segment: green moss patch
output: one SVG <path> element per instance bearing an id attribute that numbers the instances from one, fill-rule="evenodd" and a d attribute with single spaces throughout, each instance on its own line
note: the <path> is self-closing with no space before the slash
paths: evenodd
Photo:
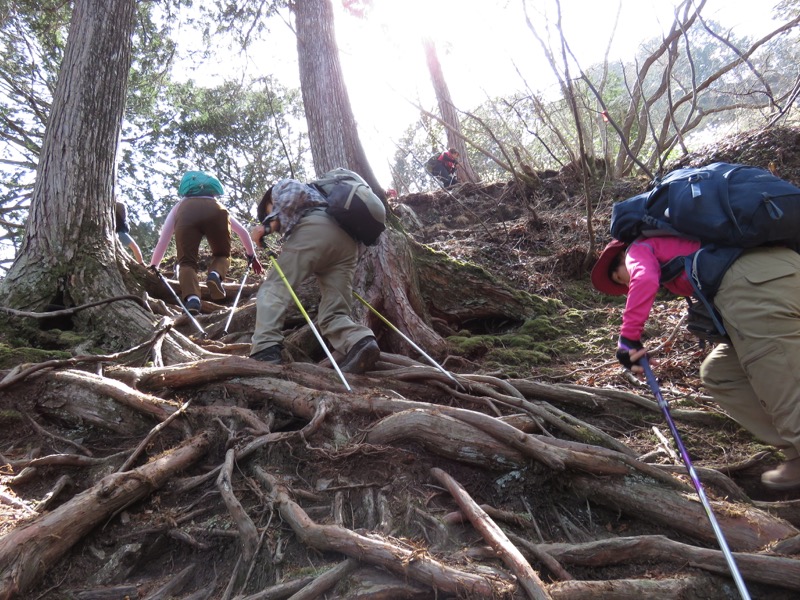
<path id="1" fill-rule="evenodd" d="M 4 343 L 0 343 L 0 369 L 9 369 L 15 366 L 26 363 L 37 363 L 55 359 L 64 359 L 72 357 L 69 352 L 48 350 L 28 347 L 12 347 Z"/>

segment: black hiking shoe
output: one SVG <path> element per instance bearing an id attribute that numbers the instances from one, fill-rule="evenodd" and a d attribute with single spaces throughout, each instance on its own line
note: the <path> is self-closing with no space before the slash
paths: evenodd
<path id="1" fill-rule="evenodd" d="M 192 315 L 198 315 L 201 311 L 202 305 L 200 299 L 196 298 L 191 298 L 185 302 L 185 306 L 188 312 Z"/>
<path id="2" fill-rule="evenodd" d="M 206 282 L 212 300 L 220 300 L 225 299 L 226 295 L 220 276 L 214 272 L 208 274 Z"/>
<path id="3" fill-rule="evenodd" d="M 350 350 L 345 357 L 340 366 L 340 370 L 345 373 L 362 374 L 372 369 L 380 357 L 380 349 L 375 338 L 370 335 L 358 341 Z"/>
<path id="4" fill-rule="evenodd" d="M 282 364 L 282 345 L 276 344 L 277 345 L 270 346 L 251 355 L 250 358 L 259 361 L 274 364 Z"/>

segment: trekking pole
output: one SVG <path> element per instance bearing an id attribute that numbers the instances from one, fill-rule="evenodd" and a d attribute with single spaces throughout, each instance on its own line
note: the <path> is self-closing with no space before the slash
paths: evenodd
<path id="1" fill-rule="evenodd" d="M 705 494 L 702 486 L 670 414 L 669 407 L 662 395 L 656 378 L 645 355 L 638 361 L 644 370 L 648 384 L 657 400 L 658 404 L 661 408 L 688 472 L 719 543 L 739 592 L 742 600 L 750 600 L 750 596 L 720 527 Z"/>
<path id="2" fill-rule="evenodd" d="M 202 327 L 188 310 L 175 291 L 158 269 L 157 267 L 151 265 L 151 268 L 171 293 L 175 300 L 193 324 L 204 338 L 208 336 Z"/>
<path id="3" fill-rule="evenodd" d="M 229 315 L 222 333 L 224 335 L 228 335 L 228 329 L 231 323 L 233 315 L 241 295 L 243 287 L 246 281 L 247 275 L 248 277 L 250 267 L 255 257 L 256 256 L 249 257 L 241 283 L 238 290 L 233 304 L 231 307 Z"/>
<path id="4" fill-rule="evenodd" d="M 389 327 L 396 333 L 398 334 L 417 351 L 428 360 L 428 362 L 452 380 L 459 388 L 463 389 L 463 386 L 447 371 L 426 353 L 414 342 L 383 316 L 362 297 L 357 293 L 354 290 L 352 294 Z"/>
<path id="5" fill-rule="evenodd" d="M 276 259 L 276 255 L 274 251 L 268 249 L 268 255 L 274 268 L 285 284 L 295 303 L 307 322 L 327 356 L 330 360 L 347 391 L 352 391 L 337 363 L 328 349 L 321 336 L 292 288 Z"/>

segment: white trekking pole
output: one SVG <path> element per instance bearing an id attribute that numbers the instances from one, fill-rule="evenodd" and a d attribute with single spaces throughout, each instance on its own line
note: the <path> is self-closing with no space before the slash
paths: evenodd
<path id="1" fill-rule="evenodd" d="M 192 323 L 198 330 L 204 339 L 208 335 L 203 328 L 189 311 L 179 297 L 175 291 L 157 267 L 151 265 L 150 269 L 155 272 L 164 285 L 171 292 L 172 296 L 188 317 Z"/>
<path id="2" fill-rule="evenodd" d="M 234 313 L 242 292 L 242 290 L 248 276 L 250 267 L 255 257 L 256 256 L 248 257 L 248 262 L 241 282 L 238 290 L 233 304 L 231 307 L 229 315 L 222 333 L 223 335 L 227 335 L 232 319 Z"/>
<path id="3" fill-rule="evenodd" d="M 354 290 L 352 294 L 389 327 L 396 333 L 398 334 L 428 361 L 429 363 L 440 371 L 453 381 L 458 387 L 463 389 L 463 387 L 455 378 L 432 358 L 421 348 L 382 315 L 363 298 L 357 293 Z"/>

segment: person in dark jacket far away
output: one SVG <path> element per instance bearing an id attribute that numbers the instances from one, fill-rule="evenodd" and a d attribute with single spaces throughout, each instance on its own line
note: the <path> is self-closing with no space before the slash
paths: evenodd
<path id="1" fill-rule="evenodd" d="M 326 210 L 327 201 L 315 188 L 293 179 L 282 179 L 268 189 L 258 206 L 257 215 L 261 224 L 251 230 L 251 237 L 259 246 L 263 237 L 271 233 L 282 233 L 284 239 L 277 263 L 293 290 L 313 274 L 317 279 L 321 295 L 318 310 L 319 331 L 344 358 L 339 365 L 342 372 L 360 374 L 372 369 L 380 356 L 380 350 L 372 329 L 354 322 L 351 317 L 353 298 L 353 281 L 358 255 L 358 242 L 346 232 Z M 277 364 L 282 364 L 283 326 L 287 309 L 292 299 L 290 291 L 276 269 L 272 269 L 258 291 L 256 322 L 249 356 L 256 360 Z"/>
<path id="2" fill-rule="evenodd" d="M 788 248 L 771 246 L 744 250 L 726 271 L 713 301 L 731 341 L 717 344 L 701 365 L 701 379 L 712 396 L 733 419 L 759 439 L 781 450 L 786 460 L 776 468 L 765 472 L 760 476 L 764 487 L 776 490 L 800 489 L 800 254 Z M 674 258 L 690 255 L 700 248 L 700 242 L 672 236 L 640 238 L 629 245 L 615 240 L 605 248 L 592 271 L 591 280 L 596 289 L 609 295 L 627 295 L 616 357 L 627 368 L 636 373 L 644 372 L 638 362 L 646 353 L 640 337 L 660 286 L 661 267 Z M 666 290 L 687 298 L 696 294 L 684 269 L 677 277 L 663 284 Z"/>
<path id="3" fill-rule="evenodd" d="M 244 247 L 256 275 L 262 273 L 263 269 L 255 254 L 255 249 L 246 229 L 239 221 L 232 217 L 217 199 L 225 193 L 217 177 L 198 171 L 188 171 L 182 178 L 178 192 L 180 199 L 167 216 L 149 266 L 158 268 L 174 232 L 176 242 L 178 274 L 182 300 L 190 314 L 198 314 L 201 309 L 201 291 L 197 276 L 200 244 L 205 236 L 212 253 L 206 283 L 212 300 L 222 300 L 227 296 L 223 283 L 230 264 L 231 242 L 231 228 L 236 232 Z"/>
<path id="4" fill-rule="evenodd" d="M 438 156 L 435 161 L 431 161 L 430 170 L 430 174 L 440 181 L 443 187 L 448 188 L 457 184 L 458 182 L 456 171 L 460 154 L 453 147 Z"/>

